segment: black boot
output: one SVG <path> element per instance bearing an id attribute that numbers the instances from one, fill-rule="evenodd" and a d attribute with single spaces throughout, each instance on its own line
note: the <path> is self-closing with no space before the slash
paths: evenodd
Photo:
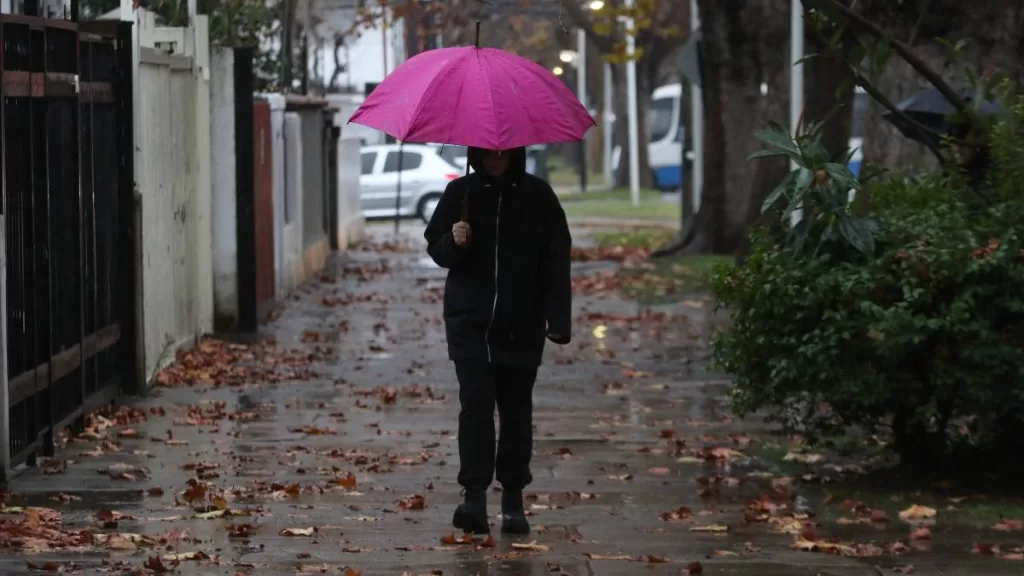
<path id="1" fill-rule="evenodd" d="M 453 526 L 467 533 L 478 535 L 486 535 L 490 533 L 487 513 L 486 490 L 478 488 L 465 489 L 465 501 L 457 507 L 453 517 Z"/>
<path id="2" fill-rule="evenodd" d="M 530 533 L 530 527 L 525 512 L 522 491 L 509 491 L 502 492 L 502 523 L 501 532 L 507 534 L 526 535 Z"/>

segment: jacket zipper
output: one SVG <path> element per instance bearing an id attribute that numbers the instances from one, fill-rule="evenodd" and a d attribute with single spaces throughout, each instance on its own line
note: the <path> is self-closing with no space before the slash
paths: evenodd
<path id="1" fill-rule="evenodd" d="M 500 214 L 502 202 L 502 192 L 500 187 L 499 192 L 496 215 L 495 232 L 494 282 L 494 295 L 492 305 L 492 312 L 485 336 L 485 341 L 487 348 L 488 358 L 488 362 L 493 362 L 490 341 L 490 333 L 493 326 L 496 313 L 496 308 L 498 300 L 498 272 L 499 260 Z"/>

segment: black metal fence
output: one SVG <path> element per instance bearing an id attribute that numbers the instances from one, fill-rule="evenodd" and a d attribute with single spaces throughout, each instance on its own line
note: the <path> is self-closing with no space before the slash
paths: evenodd
<path id="1" fill-rule="evenodd" d="M 130 25 L 101 22 L 89 27 L 74 22 L 4 14 L 0 18 L 0 75 L 3 93 L 0 115 L 3 149 L 3 188 L 7 259 L 7 352 L 11 466 L 30 461 L 38 454 L 52 455 L 55 431 L 79 422 L 85 414 L 116 397 L 121 379 L 133 370 L 134 280 L 131 214 L 125 211 L 134 202 L 131 133 L 131 94 Z"/>

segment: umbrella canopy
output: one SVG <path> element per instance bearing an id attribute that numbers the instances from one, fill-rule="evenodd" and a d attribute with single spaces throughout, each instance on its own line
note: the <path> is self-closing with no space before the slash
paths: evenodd
<path id="1" fill-rule="evenodd" d="M 950 121 L 949 117 L 958 112 L 943 94 L 934 88 L 917 92 L 898 104 L 897 108 L 917 122 L 941 134 L 949 134 L 953 135 L 957 128 L 955 124 Z M 921 141 L 924 137 L 918 129 L 901 117 L 892 112 L 886 112 L 883 117 L 897 127 L 903 135 L 912 140 Z M 1000 103 L 984 100 L 978 103 L 972 103 L 980 115 L 1000 115 L 1006 112 Z M 965 88 L 958 91 L 962 97 L 970 103 L 973 98 L 973 93 Z M 937 144 L 939 138 L 929 135 Z"/>
<path id="2" fill-rule="evenodd" d="M 391 73 L 371 94 L 349 120 L 382 131 L 404 142 L 428 142 L 468 146 L 496 150 L 505 150 L 531 145 L 578 141 L 595 122 L 568 87 L 551 72 L 534 62 L 495 48 L 459 47 L 431 50 L 414 56 Z"/>

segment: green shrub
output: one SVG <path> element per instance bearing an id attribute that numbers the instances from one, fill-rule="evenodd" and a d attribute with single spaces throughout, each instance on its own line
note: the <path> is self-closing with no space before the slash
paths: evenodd
<path id="1" fill-rule="evenodd" d="M 965 179 L 957 175 L 880 182 L 872 186 L 872 214 L 863 216 L 872 226 L 871 251 L 863 250 L 863 240 L 847 241 L 849 249 L 795 251 L 789 240 L 763 231 L 754 233 L 752 251 L 744 266 L 719 269 L 712 279 L 713 294 L 732 315 L 732 327 L 714 340 L 714 356 L 720 367 L 734 376 L 734 408 L 741 414 L 762 410 L 787 427 L 813 434 L 851 427 L 871 429 L 883 425 L 892 427 L 893 445 L 904 463 L 914 466 L 935 463 L 953 447 L 998 451 L 1016 449 L 1024 432 L 1024 177 L 1024 154 L 1019 139 L 1002 136 L 1024 126 L 1024 104 L 995 133 L 987 188 L 992 201 L 983 207 L 974 202 Z M 804 243 L 840 243 L 845 239 L 820 225 Z"/>

